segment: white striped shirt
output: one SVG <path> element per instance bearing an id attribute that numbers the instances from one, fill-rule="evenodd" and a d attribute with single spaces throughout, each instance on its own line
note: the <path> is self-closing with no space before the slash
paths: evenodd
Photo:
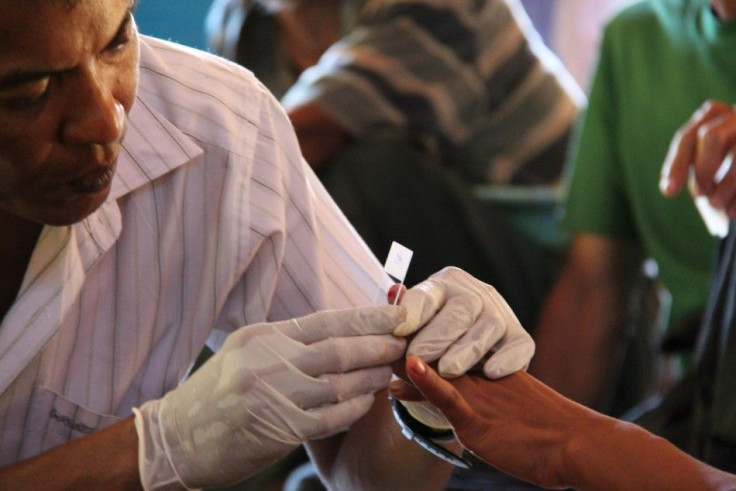
<path id="1" fill-rule="evenodd" d="M 132 406 L 162 395 L 180 382 L 208 338 L 216 350 L 226 333 L 244 325 L 299 316 L 321 309 L 385 302 L 386 275 L 303 161 L 288 118 L 273 97 L 245 70 L 221 59 L 160 41 L 142 38 L 140 87 L 129 122 L 111 194 L 102 207 L 80 223 L 67 227 L 45 227 L 37 243 L 19 295 L 0 325 L 0 465 L 6 465 L 95 430 L 130 415 Z"/>

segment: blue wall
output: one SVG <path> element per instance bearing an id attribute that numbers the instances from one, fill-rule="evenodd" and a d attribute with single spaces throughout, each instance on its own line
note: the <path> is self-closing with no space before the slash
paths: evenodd
<path id="1" fill-rule="evenodd" d="M 136 13 L 136 18 L 140 32 L 202 49 L 206 49 L 206 44 L 204 32 L 204 22 L 211 0 L 140 0 Z M 521 0 L 525 7 L 536 27 L 548 43 L 548 31 L 551 12 L 555 0 Z"/>
<path id="2" fill-rule="evenodd" d="M 207 0 L 140 0 L 136 12 L 135 17 L 141 33 L 146 34 L 202 49 L 206 47 L 204 32 L 204 20 L 211 1 Z"/>

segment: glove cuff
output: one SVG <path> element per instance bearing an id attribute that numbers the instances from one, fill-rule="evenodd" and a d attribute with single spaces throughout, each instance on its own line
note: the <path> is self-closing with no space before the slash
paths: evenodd
<path id="1" fill-rule="evenodd" d="M 133 408 L 135 426 L 138 437 L 139 472 L 144 490 L 174 490 L 189 489 L 182 482 L 169 458 L 159 422 L 159 411 L 160 401 L 154 400 L 146 403 L 139 408 Z"/>

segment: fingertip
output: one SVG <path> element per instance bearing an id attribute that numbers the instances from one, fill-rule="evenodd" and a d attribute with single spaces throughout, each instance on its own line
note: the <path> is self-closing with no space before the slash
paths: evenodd
<path id="1" fill-rule="evenodd" d="M 389 304 L 395 305 L 401 302 L 401 300 L 407 288 L 402 284 L 397 284 L 392 285 L 389 289 L 388 294 L 388 300 Z"/>
<path id="2" fill-rule="evenodd" d="M 526 364 L 526 363 L 513 359 L 493 360 L 493 358 L 486 363 L 483 369 L 483 373 L 488 379 L 497 380 L 524 369 Z"/>
<path id="3" fill-rule="evenodd" d="M 668 175 L 664 175 L 660 181 L 659 185 L 660 191 L 664 196 L 669 197 L 673 196 L 679 193 L 680 187 L 676 181 L 672 176 Z"/>
<path id="4" fill-rule="evenodd" d="M 394 329 L 392 333 L 395 336 L 400 337 L 404 337 L 410 334 L 406 321 L 404 321 L 397 325 Z"/>
<path id="5" fill-rule="evenodd" d="M 415 355 L 412 355 L 407 358 L 406 363 L 406 369 L 408 374 L 413 378 L 421 378 L 426 376 L 428 367 L 424 361 L 419 357 Z"/>
<path id="6" fill-rule="evenodd" d="M 391 380 L 388 385 L 388 388 L 390 395 L 399 394 L 402 392 L 404 386 L 404 382 L 401 380 Z"/>
<path id="7" fill-rule="evenodd" d="M 466 373 L 470 367 L 468 365 L 465 360 L 452 359 L 449 363 L 446 356 L 439 360 L 438 367 L 438 372 L 440 376 L 446 379 L 454 379 Z"/>
<path id="8" fill-rule="evenodd" d="M 671 181 L 668 176 L 664 175 L 661 179 L 659 183 L 659 188 L 661 193 L 665 196 L 671 196 L 672 192 L 671 189 Z"/>
<path id="9" fill-rule="evenodd" d="M 393 335 L 397 336 L 404 337 L 408 336 L 414 333 L 417 329 L 417 322 L 409 312 L 406 308 L 405 310 L 405 314 L 403 322 L 396 326 L 393 331 Z"/>

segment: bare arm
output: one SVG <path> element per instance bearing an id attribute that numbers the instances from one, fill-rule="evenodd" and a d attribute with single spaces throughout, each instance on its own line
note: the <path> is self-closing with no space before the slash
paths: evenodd
<path id="1" fill-rule="evenodd" d="M 597 409 L 604 406 L 614 371 L 619 361 L 621 345 L 629 295 L 641 259 L 633 246 L 627 242 L 590 235 L 579 235 L 574 238 L 564 268 L 543 309 L 536 332 L 537 351 L 530 367 L 531 373 L 563 394 L 583 404 Z"/>
<path id="2" fill-rule="evenodd" d="M 330 489 L 442 489 L 449 478 L 452 468 L 405 438 L 395 422 L 391 413 L 386 391 L 376 393 L 376 401 L 370 413 L 351 427 L 350 431 L 327 440 L 312 441 L 308 443 L 308 450 L 319 470 L 321 477 Z M 454 450 L 458 450 L 460 446 L 455 446 Z"/>
<path id="3" fill-rule="evenodd" d="M 289 111 L 289 116 L 296 132 L 303 156 L 313 169 L 317 170 L 321 168 L 332 158 L 338 155 L 349 139 L 349 134 L 336 122 L 330 116 L 326 114 L 314 103 L 296 107 Z"/>
<path id="4" fill-rule="evenodd" d="M 545 487 L 572 487 L 578 489 L 612 490 L 627 489 L 735 489 L 736 476 L 724 473 L 692 458 L 665 440 L 655 436 L 640 427 L 605 416 L 567 399 L 526 373 L 519 372 L 497 381 L 467 375 L 451 381 L 444 380 L 415 356 L 407 360 L 407 372 L 412 381 L 430 402 L 441 409 L 453 426 L 462 444 L 480 458 L 508 473 Z"/>
<path id="5" fill-rule="evenodd" d="M 37 490 L 79 489 L 94 490 L 137 490 L 142 489 L 138 468 L 138 440 L 132 418 L 123 421 L 103 430 L 50 450 L 35 457 L 18 463 L 0 470 L 0 489 L 7 491 L 32 489 Z"/>

